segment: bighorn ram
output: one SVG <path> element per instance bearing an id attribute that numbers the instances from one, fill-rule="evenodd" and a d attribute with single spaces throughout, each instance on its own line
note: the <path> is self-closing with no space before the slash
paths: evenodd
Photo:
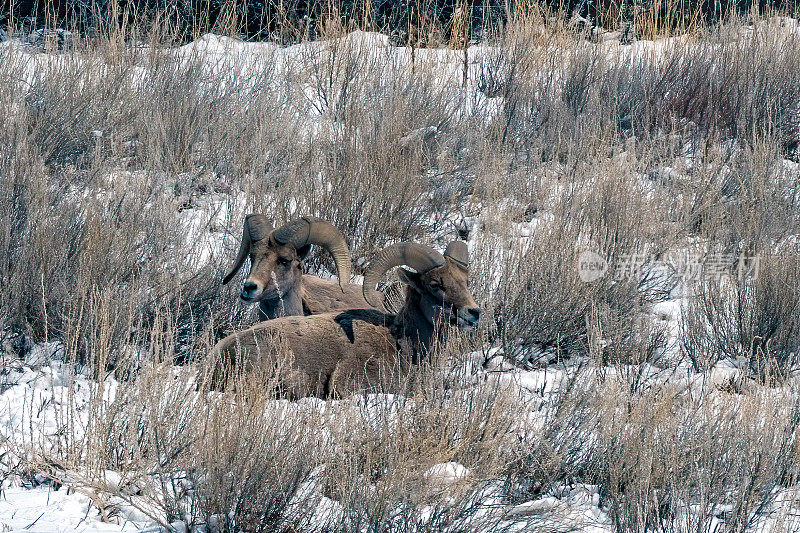
<path id="1" fill-rule="evenodd" d="M 314 217 L 302 217 L 275 229 L 264 215 L 250 214 L 245 219 L 242 239 L 235 263 L 221 283 L 227 284 L 240 269 L 248 255 L 251 263 L 250 271 L 243 285 L 240 297 L 244 302 L 258 302 L 260 314 L 265 319 L 296 315 L 307 315 L 366 306 L 360 286 L 349 283 L 350 273 L 350 260 L 348 247 L 341 232 L 328 222 Z M 303 261 L 312 245 L 321 246 L 331 253 L 335 262 L 339 281 L 338 285 L 314 276 L 303 274 L 304 266 Z"/>
<path id="2" fill-rule="evenodd" d="M 378 255 L 365 274 L 363 293 L 366 300 L 377 305 L 375 285 L 390 268 L 402 265 L 413 267 L 417 272 L 399 269 L 400 279 L 407 287 L 405 304 L 395 316 L 372 309 L 354 309 L 303 317 L 289 316 L 267 321 L 224 338 L 213 349 L 216 365 L 212 380 L 213 387 L 223 386 L 232 367 L 242 366 L 244 371 L 282 369 L 279 387 L 289 397 L 339 395 L 374 386 L 397 375 L 425 357 L 433 340 L 446 334 L 449 325 L 471 330 L 477 324 L 480 312 L 467 286 L 468 270 L 468 252 L 465 242 L 455 241 L 449 244 L 444 255 L 427 246 L 414 243 L 400 243 L 386 248 Z"/>

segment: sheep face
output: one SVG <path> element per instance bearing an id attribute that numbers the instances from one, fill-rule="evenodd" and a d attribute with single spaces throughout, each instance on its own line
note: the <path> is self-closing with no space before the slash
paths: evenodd
<path id="1" fill-rule="evenodd" d="M 468 269 L 448 257 L 445 265 L 422 273 L 415 273 L 402 268 L 398 269 L 398 275 L 403 283 L 418 296 L 420 309 L 431 324 L 446 323 L 464 329 L 475 329 L 480 316 L 480 309 L 475 301 L 468 287 Z"/>
<path id="2" fill-rule="evenodd" d="M 303 260 L 310 250 L 311 245 L 317 245 L 331 253 L 335 263 L 342 293 L 350 277 L 350 265 L 349 252 L 344 237 L 339 230 L 326 221 L 313 217 L 302 217 L 291 221 L 276 229 L 264 215 L 250 214 L 245 219 L 240 247 L 233 266 L 222 280 L 223 285 L 231 281 L 249 256 L 251 267 L 239 297 L 246 302 L 261 302 L 261 310 L 268 317 L 303 314 L 302 287 Z M 281 312 L 277 314 L 266 310 L 279 302 Z"/>
<path id="3" fill-rule="evenodd" d="M 283 298 L 291 291 L 299 290 L 304 267 L 303 261 L 311 246 L 302 247 L 298 250 L 290 244 L 281 245 L 269 239 L 265 239 L 252 244 L 249 255 L 250 261 L 250 271 L 243 284 L 240 299 L 245 302 L 257 302 L 265 300 L 275 300 Z"/>

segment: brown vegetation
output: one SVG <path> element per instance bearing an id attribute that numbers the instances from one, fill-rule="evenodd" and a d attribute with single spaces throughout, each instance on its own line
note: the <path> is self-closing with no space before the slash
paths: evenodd
<path id="1" fill-rule="evenodd" d="M 784 489 L 797 484 L 797 290 L 798 176 L 800 37 L 783 20 L 736 21 L 676 39 L 623 46 L 586 41 L 563 21 L 516 20 L 496 34 L 495 47 L 470 47 L 466 56 L 442 50 L 405 49 L 407 62 L 362 35 L 339 36 L 291 50 L 255 43 L 242 55 L 239 41 L 207 37 L 195 47 L 176 48 L 167 30 L 111 32 L 78 38 L 67 49 L 0 44 L 0 314 L 5 362 L 1 391 L 33 342 L 61 341 L 64 364 L 47 404 L 59 413 L 58 430 L 0 444 L 9 477 L 36 471 L 91 492 L 110 517 L 125 501 L 143 507 L 155 520 L 217 523 L 221 529 L 305 531 L 318 501 L 335 502 L 329 530 L 503 529 L 511 518 L 542 529 L 559 525 L 558 509 L 531 514 L 516 505 L 582 485 L 598 485 L 600 505 L 619 530 L 706 530 L 718 522 L 741 532 L 765 519 Z M 224 393 L 199 393 L 197 376 L 217 340 L 258 320 L 220 280 L 235 255 L 244 214 L 267 213 L 280 224 L 309 214 L 329 220 L 346 235 L 357 275 L 389 244 L 410 240 L 439 248 L 458 237 L 471 242 L 470 291 L 482 312 L 477 331 L 434 343 L 428 359 L 391 389 L 401 394 L 365 394 L 335 401 L 277 399 L 273 393 L 288 365 L 230 378 L 236 383 Z M 762 257 L 759 277 L 691 280 L 668 258 L 687 251 L 700 256 Z M 575 258 L 586 250 L 598 253 L 611 270 L 591 283 L 579 278 Z M 456 461 L 470 472 L 445 488 L 426 475 L 431 466 Z M 682 328 L 654 314 L 654 302 L 684 297 Z M 311 251 L 304 261 L 310 273 L 335 270 L 328 256 Z M 85 368 L 91 377 L 88 391 L 74 385 Z M 620 269 L 632 256 L 645 258 L 638 269 Z M 111 487 L 103 476 L 118 471 L 124 480 Z M 678 363 L 685 354 L 697 368 Z"/>

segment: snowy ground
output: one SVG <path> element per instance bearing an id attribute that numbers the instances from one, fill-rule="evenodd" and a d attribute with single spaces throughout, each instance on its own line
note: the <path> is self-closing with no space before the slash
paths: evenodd
<path id="1" fill-rule="evenodd" d="M 0 396 L 0 435 L 13 455 L 24 451 L 31 442 L 50 443 L 52 435 L 67 430 L 80 434 L 92 409 L 99 409 L 89 399 L 100 392 L 106 405 L 112 404 L 118 384 L 110 376 L 99 391 L 97 383 L 80 373 L 72 373 L 59 359 L 62 352 L 57 343 L 34 346 L 27 361 L 14 364 L 15 369 L 4 376 L 3 392 Z M 160 514 L 157 510 L 148 517 L 146 503 L 129 494 L 126 499 L 118 497 L 101 497 L 78 481 L 79 475 L 59 486 L 41 473 L 32 472 L 29 477 L 10 476 L 3 483 L 0 504 L 0 531 L 163 531 L 168 529 L 151 518 Z M 477 528 L 484 520 L 498 526 L 497 510 L 503 508 L 501 525 L 511 531 L 529 531 L 532 523 L 562 531 L 572 528 L 589 532 L 613 531 L 606 509 L 602 507 L 596 486 L 577 484 L 554 488 L 537 499 L 510 507 L 497 505 L 504 500 L 501 486 L 488 486 L 473 496 L 482 502 L 472 519 Z M 529 419 L 521 422 L 518 430 L 534 437 L 548 415 L 549 403 L 566 383 L 571 367 L 524 370 L 511 366 L 495 352 L 489 352 L 494 356 L 481 372 L 475 370 L 483 356 L 476 353 L 465 359 L 465 369 L 471 380 L 488 376 L 507 384 L 531 410 Z M 708 372 L 696 374 L 687 369 L 670 373 L 654 368 L 643 373 L 655 384 L 667 380 L 679 394 L 714 401 L 716 391 L 742 375 L 732 362 L 725 362 Z M 764 513 L 749 531 L 800 531 L 800 486 L 776 492 L 772 513 Z M 316 508 L 309 523 L 310 530 L 320 530 L 342 513 L 341 505 L 325 496 L 313 480 L 308 481 L 298 496 L 303 502 L 314 502 Z M 308 399 L 292 404 L 278 400 L 274 407 L 285 416 L 308 409 L 323 412 L 349 406 L 363 409 L 365 405 L 349 400 L 330 402 Z M 450 462 L 432 466 L 424 476 L 446 487 L 469 475 L 469 470 L 461 464 Z M 120 490 L 120 476 L 112 472 L 105 473 L 111 491 Z M 689 525 L 693 511 L 691 506 L 685 506 L 685 515 L 676 517 L 676 526 Z M 65 405 L 75 407 L 73 426 L 64 419 Z M 607 376 L 624 370 L 617 366 L 587 372 L 601 372 Z M 378 404 L 392 403 L 392 397 L 380 396 L 372 399 Z M 660 313 L 678 312 L 678 306 L 662 307 Z M 65 383 L 78 393 L 67 399 Z M 173 523 L 173 530 L 182 530 L 183 524 Z M 103 502 L 103 513 L 98 509 L 97 501 Z M 718 517 L 724 517 L 725 509 L 719 509 Z M 423 518 L 427 510 L 423 508 L 418 511 Z M 670 314 L 666 319 L 673 321 L 678 318 Z"/>
<path id="2" fill-rule="evenodd" d="M 34 487 L 13 484 L 3 488 L 3 497 L 0 501 L 0 531 L 21 531 L 58 532 L 74 531 L 83 532 L 101 532 L 132 531 L 147 532 L 164 531 L 161 527 L 151 521 L 133 521 L 114 519 L 104 522 L 100 513 L 89 497 L 64 487 L 56 491 L 50 484 Z"/>
<path id="3" fill-rule="evenodd" d="M 41 473 L 32 472 L 28 477 L 10 476 L 3 481 L 0 503 L 0 531 L 170 531 L 150 517 L 160 514 L 155 510 L 148 517 L 146 503 L 129 494 L 126 498 L 101 496 L 75 479 L 56 484 Z M 65 376 L 61 361 L 42 361 L 41 353 L 54 353 L 51 346 L 35 346 L 40 365 L 20 364 L 15 372 L 7 375 L 0 400 L 0 434 L 13 454 L 25 449 L 30 440 L 48 442 L 47 438 L 62 428 L 63 407 L 68 404 L 76 407 L 75 417 L 80 427 L 93 407 L 88 400 L 98 386 L 83 374 Z M 576 530 L 591 532 L 613 531 L 606 509 L 602 508 L 597 486 L 579 484 L 557 487 L 539 498 L 510 507 L 498 504 L 504 500 L 500 484 L 486 487 L 473 497 L 482 502 L 472 519 L 477 528 L 483 521 L 498 526 L 498 516 L 492 514 L 503 508 L 500 524 L 509 531 L 529 531 L 532 523 L 539 527 L 546 526 L 556 531 Z M 520 431 L 537 432 L 546 417 L 548 400 L 561 389 L 569 369 L 520 370 L 510 368 L 497 357 L 497 364 L 489 364 L 485 372 L 515 388 L 521 400 L 531 405 L 531 417 L 520 424 Z M 763 514 L 748 531 L 800 531 L 800 486 L 776 492 L 772 511 Z M 706 373 L 670 380 L 682 394 L 713 399 L 716 390 L 741 373 L 728 362 Z M 341 504 L 325 496 L 312 478 L 297 495 L 304 502 L 314 502 L 315 509 L 309 523 L 310 530 L 321 530 L 342 512 Z M 446 487 L 469 475 L 469 470 L 461 464 L 450 462 L 432 466 L 424 476 Z M 299 402 L 287 411 L 309 409 L 323 411 L 348 404 L 349 400 L 328 403 L 308 398 Z M 79 391 L 77 398 L 64 399 L 62 382 L 73 379 L 73 389 Z M 692 506 L 685 506 L 685 515 L 676 517 L 676 527 L 689 526 L 693 511 Z M 120 475 L 107 471 L 105 475 L 111 492 L 120 489 Z M 106 383 L 105 402 L 112 403 L 117 383 L 110 377 Z M 725 509 L 720 507 L 716 524 L 723 528 Z M 655 383 L 666 378 L 654 368 L 651 378 Z M 181 523 L 173 523 L 170 530 L 181 531 L 185 526 Z M 275 407 L 285 412 L 287 403 L 279 400 Z M 373 400 L 379 403 L 392 402 L 391 398 L 379 397 Z M 602 372 L 611 373 L 620 369 L 606 368 Z M 103 513 L 98 508 L 98 500 L 104 504 Z M 418 511 L 423 518 L 427 510 L 423 508 Z"/>
<path id="4" fill-rule="evenodd" d="M 0 398 L 0 435 L 13 453 L 25 453 L 32 441 L 45 446 L 52 442 L 51 437 L 60 431 L 72 431 L 80 435 L 92 410 L 97 408 L 89 399 L 98 391 L 97 384 L 83 374 L 72 375 L 60 361 L 45 361 L 43 353 L 58 354 L 54 346 L 37 346 L 33 348 L 29 363 L 35 361 L 40 365 L 18 364 L 15 370 L 6 376 L 4 390 Z M 57 484 L 41 473 L 32 473 L 28 479 L 13 475 L 3 482 L 0 506 L 0 531 L 161 531 L 167 529 L 143 513 L 146 503 L 128 495 L 127 500 L 117 497 L 101 496 L 75 478 Z M 585 531 L 610 531 L 610 521 L 600 506 L 596 486 L 580 485 L 562 487 L 539 499 L 505 509 L 503 525 L 511 530 L 527 530 L 530 517 L 547 516 L 548 524 L 555 527 L 579 527 Z M 488 365 L 493 378 L 499 378 L 518 390 L 521 398 L 527 398 L 534 410 L 531 419 L 521 425 L 520 429 L 540 427 L 543 415 L 542 399 L 558 392 L 564 380 L 564 372 L 551 369 L 530 371 L 508 370 L 497 374 L 503 365 Z M 312 530 L 322 529 L 342 512 L 341 505 L 325 496 L 312 479 L 298 495 L 299 500 L 316 502 L 316 508 L 309 523 Z M 495 515 L 502 499 L 502 488 L 485 488 L 475 496 L 481 503 L 474 517 L 475 525 L 485 521 L 495 524 L 499 518 Z M 463 465 L 450 462 L 432 466 L 424 476 L 445 488 L 470 474 Z M 328 403 L 307 398 L 288 409 L 324 411 L 344 407 L 364 408 L 347 399 Z M 112 378 L 107 378 L 103 394 L 106 404 L 112 404 L 118 383 Z M 109 489 L 119 490 L 119 474 L 105 472 Z M 79 394 L 67 399 L 64 384 L 68 380 Z M 393 401 L 391 397 L 380 395 L 372 400 L 378 405 Z M 64 419 L 64 413 L 74 407 L 74 419 L 71 423 Z M 286 401 L 278 401 L 275 407 L 285 413 Z M 98 508 L 98 500 L 104 504 L 103 513 Z M 180 531 L 183 524 L 175 523 L 174 529 Z M 419 515 L 424 517 L 427 511 L 423 508 Z M 152 517 L 161 514 L 154 509 Z"/>

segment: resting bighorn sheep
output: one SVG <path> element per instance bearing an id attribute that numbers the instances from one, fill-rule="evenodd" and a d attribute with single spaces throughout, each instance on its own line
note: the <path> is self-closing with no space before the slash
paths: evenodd
<path id="1" fill-rule="evenodd" d="M 397 314 L 388 314 L 372 309 L 354 309 L 303 317 L 289 316 L 267 321 L 224 338 L 212 349 L 217 363 L 212 380 L 213 387 L 223 386 L 231 369 L 240 365 L 244 371 L 282 369 L 279 388 L 290 397 L 340 395 L 377 385 L 383 380 L 394 377 L 425 357 L 434 339 L 445 335 L 449 325 L 471 330 L 477 324 L 480 312 L 467 286 L 468 270 L 468 252 L 465 242 L 455 241 L 449 244 L 444 255 L 427 246 L 414 243 L 395 244 L 383 250 L 369 267 L 364 277 L 363 294 L 369 303 L 377 304 L 375 287 L 380 278 L 392 267 L 406 265 L 415 269 L 416 273 L 403 269 L 398 270 L 401 281 L 407 286 L 405 304 Z"/>
<path id="2" fill-rule="evenodd" d="M 242 239 L 235 263 L 221 283 L 227 284 L 240 269 L 248 255 L 250 259 L 250 271 L 243 285 L 240 297 L 244 302 L 258 302 L 260 314 L 265 319 L 296 315 L 307 315 L 366 306 L 361 287 L 350 283 L 350 261 L 349 252 L 345 239 L 338 229 L 326 221 L 312 217 L 302 217 L 275 229 L 264 215 L 250 214 L 245 219 Z M 335 262 L 339 280 L 338 284 L 309 275 L 303 275 L 303 261 L 312 245 L 321 246 L 331 253 Z"/>

